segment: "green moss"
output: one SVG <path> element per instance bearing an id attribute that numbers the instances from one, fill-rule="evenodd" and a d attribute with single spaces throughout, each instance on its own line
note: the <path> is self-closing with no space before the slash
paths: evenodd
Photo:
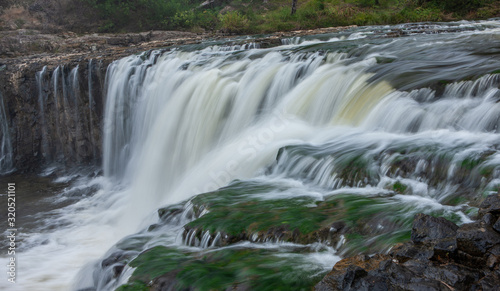
<path id="1" fill-rule="evenodd" d="M 452 205 L 454 206 L 463 204 L 467 202 L 468 200 L 464 197 L 459 196 L 457 197 L 453 197 L 449 200 L 445 202 L 445 204 Z"/>
<path id="2" fill-rule="evenodd" d="M 152 237 L 147 235 L 133 235 L 127 237 L 123 239 L 119 242 L 116 245 L 117 248 L 123 250 L 133 250 L 140 251 L 142 248 Z"/>
<path id="3" fill-rule="evenodd" d="M 132 267 L 136 268 L 132 275 L 130 280 L 134 281 L 149 282 L 153 279 L 171 271 L 176 270 L 179 266 L 181 264 L 189 258 L 183 253 L 177 250 L 161 246 L 157 246 L 142 253 L 129 264 Z"/>
<path id="4" fill-rule="evenodd" d="M 398 193 L 402 193 L 401 194 L 405 193 L 408 187 L 409 186 L 405 185 L 398 180 L 398 181 L 395 182 L 393 186 L 393 190 Z"/>
<path id="5" fill-rule="evenodd" d="M 465 159 L 461 162 L 461 166 L 463 169 L 470 170 L 471 170 L 479 165 L 482 161 L 480 159 L 472 158 L 474 157 L 470 157 Z"/>
<path id="6" fill-rule="evenodd" d="M 116 291 L 147 291 L 151 289 L 143 282 L 139 281 L 134 281 L 134 282 L 123 285 L 117 288 Z"/>
<path id="7" fill-rule="evenodd" d="M 122 291 L 137 290 L 148 290 L 145 283 L 169 273 L 177 279 L 176 289 L 191 288 L 198 290 L 222 290 L 235 287 L 239 285 L 249 286 L 253 290 L 308 290 L 320 279 L 324 272 L 321 268 L 299 269 L 294 268 L 301 259 L 285 256 L 280 256 L 278 250 L 232 248 L 203 253 L 183 253 L 177 250 L 164 247 L 154 247 L 136 258 L 130 265 L 136 268 L 131 278 L 132 283 L 122 286 L 118 290 Z"/>

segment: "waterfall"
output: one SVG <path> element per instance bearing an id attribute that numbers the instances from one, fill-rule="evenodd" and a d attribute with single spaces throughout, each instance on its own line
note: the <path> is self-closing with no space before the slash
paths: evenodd
<path id="1" fill-rule="evenodd" d="M 1 138 L 0 147 L 0 174 L 8 173 L 12 169 L 13 165 L 13 154 L 10 134 L 8 120 L 6 113 L 3 97 L 0 91 L 0 134 Z"/>
<path id="2" fill-rule="evenodd" d="M 89 127 L 90 141 L 93 146 L 95 143 L 94 131 L 93 112 L 93 108 L 95 107 L 94 103 L 93 92 L 93 77 L 92 79 L 93 73 L 93 60 L 91 59 L 88 64 L 88 96 L 89 122 Z M 92 147 L 92 156 L 94 160 L 95 160 L 97 156 L 96 149 L 95 147 Z"/>
<path id="3" fill-rule="evenodd" d="M 52 168 L 57 165 L 80 165 L 95 164 L 100 158 L 99 152 L 100 130 L 96 125 L 97 114 L 100 113 L 100 106 L 96 103 L 102 98 L 93 96 L 94 92 L 101 93 L 100 80 L 94 61 L 88 61 L 88 74 L 84 74 L 79 64 L 73 67 L 59 66 L 52 69 L 45 66 L 35 75 L 38 93 L 38 108 L 39 124 L 43 164 Z"/>
<path id="4" fill-rule="evenodd" d="M 51 154 L 49 150 L 49 144 L 48 138 L 49 140 L 48 128 L 46 122 L 46 118 L 45 116 L 46 112 L 47 94 L 45 86 L 45 80 L 47 71 L 47 67 L 45 65 L 42 70 L 36 73 L 36 79 L 38 90 L 38 100 L 41 124 L 42 148 L 42 154 L 44 158 L 47 162 L 51 162 L 52 160 Z"/>
<path id="5" fill-rule="evenodd" d="M 106 96 L 103 120 L 103 176 L 82 175 L 60 195 L 69 200 L 68 192 L 83 193 L 75 202 L 58 210 L 47 224 L 57 226 L 53 232 L 32 234 L 33 246 L 22 253 L 20 260 L 36 259 L 40 265 L 22 271 L 29 282 L 22 285 L 26 290 L 44 284 L 53 289 L 111 290 L 128 281 L 134 268 L 129 262 L 144 251 L 161 245 L 176 254 L 173 259 L 187 259 L 177 268 L 184 268 L 189 262 L 200 268 L 200 258 L 220 258 L 242 249 L 251 251 L 256 261 L 243 261 L 244 269 L 264 259 L 277 259 L 269 265 L 293 265 L 281 275 L 297 279 L 307 268 L 317 276 L 326 272 L 346 253 L 385 251 L 411 230 L 411 217 L 419 212 L 445 217 L 457 223 L 470 222 L 474 208 L 470 203 L 496 191 L 500 185 L 499 125 L 500 121 L 500 77 L 495 71 L 500 65 L 500 59 L 491 57 L 490 48 L 500 45 L 498 22 L 467 23 L 467 29 L 459 31 L 463 24 L 436 24 L 437 35 L 427 34 L 424 28 L 392 26 L 356 28 L 326 35 L 292 38 L 276 48 L 260 48 L 257 44 L 241 45 L 206 44 L 151 51 L 117 60 L 106 71 Z M 88 61 L 88 80 L 78 75 L 85 67 L 55 67 L 51 79 L 53 97 L 39 93 L 40 113 L 48 132 L 57 133 L 56 154 L 69 158 L 86 142 L 80 136 L 94 136 L 98 95 L 94 93 L 92 71 L 96 61 Z M 2 157 L 7 157 L 9 136 L 6 117 L 2 121 Z M 344 220 L 353 232 L 334 238 L 334 223 Z M 300 231 L 308 232 L 317 219 L 326 229 L 327 236 L 321 236 L 321 230 L 300 239 Z M 408 29 L 410 36 L 398 38 L 387 37 L 393 29 Z M 45 254 L 62 248 L 66 251 L 47 260 Z M 49 70 L 39 72 L 39 80 L 48 79 Z M 301 229 L 297 220 L 303 219 L 311 223 Z M 238 229 L 239 233 L 232 236 L 229 229 Z M 49 114 L 56 107 L 58 115 Z"/>

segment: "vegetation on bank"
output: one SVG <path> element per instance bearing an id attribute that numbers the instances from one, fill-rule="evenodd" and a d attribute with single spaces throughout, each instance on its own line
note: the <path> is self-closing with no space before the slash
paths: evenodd
<path id="1" fill-rule="evenodd" d="M 392 24 L 408 22 L 439 21 L 462 19 L 484 19 L 500 15 L 500 1 L 492 0 L 298 0 L 296 13 L 291 13 L 292 0 L 177 0 L 75 0 L 87 6 L 87 16 L 95 19 L 99 31 L 106 32 L 161 30 L 218 31 L 228 33 L 252 34 L 350 25 Z"/>

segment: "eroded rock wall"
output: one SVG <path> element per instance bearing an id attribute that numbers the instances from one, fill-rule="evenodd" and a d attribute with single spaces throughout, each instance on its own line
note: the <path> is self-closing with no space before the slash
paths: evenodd
<path id="1" fill-rule="evenodd" d="M 104 89 L 105 73 L 110 60 L 106 59 L 90 59 L 84 58 L 70 59 L 62 63 L 33 58 L 19 62 L 1 63 L 0 82 L 0 91 L 3 97 L 5 112 L 11 143 L 14 168 L 21 171 L 34 171 L 45 165 L 56 163 L 71 166 L 98 164 L 101 158 L 102 136 L 102 121 L 104 102 Z"/>

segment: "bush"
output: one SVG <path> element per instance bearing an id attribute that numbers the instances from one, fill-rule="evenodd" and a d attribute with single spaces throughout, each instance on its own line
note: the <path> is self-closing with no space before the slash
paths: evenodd
<path id="1" fill-rule="evenodd" d="M 196 14 L 194 24 L 195 26 L 200 27 L 206 30 L 214 31 L 218 27 L 220 22 L 219 21 L 218 14 L 216 11 L 212 10 L 204 10 L 202 11 L 198 11 Z"/>
<path id="2" fill-rule="evenodd" d="M 487 4 L 488 0 L 413 0 L 410 1 L 417 5 L 422 6 L 429 4 L 444 10 L 452 12 L 458 12 L 462 13 L 471 11 L 484 6 Z"/>
<path id="3" fill-rule="evenodd" d="M 166 29 L 170 29 L 178 25 L 184 26 L 191 21 L 189 13 L 184 14 L 190 7 L 185 5 L 185 1 L 179 0 L 80 0 L 85 2 L 98 11 L 100 18 L 106 21 L 100 30 L 105 31 L 129 30 Z M 177 15 L 177 19 L 173 18 Z"/>
<path id="4" fill-rule="evenodd" d="M 221 29 L 223 32 L 230 33 L 241 33 L 247 30 L 249 26 L 249 23 L 248 18 L 237 11 L 231 11 L 226 13 L 219 16 L 221 24 Z"/>

